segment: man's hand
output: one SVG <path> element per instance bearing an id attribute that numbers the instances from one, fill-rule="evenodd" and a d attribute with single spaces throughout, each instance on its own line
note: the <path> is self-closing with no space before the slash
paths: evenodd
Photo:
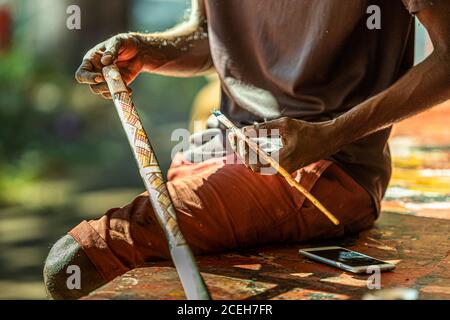
<path id="1" fill-rule="evenodd" d="M 271 153 L 272 158 L 278 159 L 279 164 L 289 172 L 293 172 L 307 165 L 322 159 L 337 152 L 337 145 L 334 144 L 332 138 L 329 134 L 332 130 L 330 123 L 326 122 L 320 123 L 312 123 L 285 117 L 253 126 L 244 127 L 242 130 L 249 138 L 263 135 L 273 138 L 274 129 L 278 129 L 278 133 L 281 137 L 283 146 L 280 150 L 275 153 Z M 244 142 L 238 139 L 232 133 L 229 137 L 231 145 L 243 162 L 255 172 L 259 172 L 262 167 L 267 167 L 267 164 L 259 162 L 255 163 L 250 159 L 257 159 L 256 157 Z"/>
<path id="2" fill-rule="evenodd" d="M 102 67 L 115 63 L 119 68 L 124 82 L 128 85 L 137 77 L 140 72 L 149 72 L 168 76 L 187 77 L 199 75 L 209 71 L 213 66 L 212 59 L 210 53 L 204 5 L 203 0 L 191 0 L 191 7 L 189 19 L 171 29 L 162 32 L 145 34 L 139 33 L 126 33 L 115 36 L 99 44 L 87 52 L 75 76 L 79 83 L 90 85 L 93 92 L 107 98 L 111 98 L 109 91 L 102 74 Z"/>
<path id="3" fill-rule="evenodd" d="M 115 63 L 119 68 L 124 82 L 128 85 L 133 81 L 142 70 L 144 63 L 143 47 L 140 39 L 136 36 L 132 34 L 119 34 L 99 44 L 87 52 L 82 62 L 75 75 L 76 80 L 80 83 L 89 85 L 93 93 L 101 95 L 105 98 L 111 98 L 107 85 L 103 77 L 102 72 L 102 67 Z M 131 94 L 131 89 L 128 90 Z"/>

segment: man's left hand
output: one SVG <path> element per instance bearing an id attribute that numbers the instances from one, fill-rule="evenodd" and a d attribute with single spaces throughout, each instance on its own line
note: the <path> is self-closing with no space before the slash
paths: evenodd
<path id="1" fill-rule="evenodd" d="M 332 122 L 312 123 L 285 117 L 279 119 L 252 126 L 243 127 L 242 130 L 248 137 L 255 137 L 255 133 L 261 132 L 260 129 L 265 129 L 264 134 L 269 137 L 273 135 L 273 129 L 278 129 L 278 133 L 281 137 L 283 146 L 279 151 L 270 155 L 277 160 L 282 167 L 291 173 L 307 165 L 320 160 L 335 153 L 338 149 L 335 137 L 332 136 Z M 234 135 L 230 135 L 229 139 L 234 150 L 246 165 L 256 172 L 260 172 L 261 167 L 268 167 L 261 162 L 253 163 L 248 159 L 257 159 L 249 155 L 252 153 L 244 142 L 237 139 Z"/>

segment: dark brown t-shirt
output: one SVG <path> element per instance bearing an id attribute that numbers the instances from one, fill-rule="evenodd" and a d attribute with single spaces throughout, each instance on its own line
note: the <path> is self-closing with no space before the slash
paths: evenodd
<path id="1" fill-rule="evenodd" d="M 425 0 L 384 0 L 205 0 L 206 5 L 210 43 L 214 64 L 222 82 L 222 94 L 221 111 L 236 123 L 242 126 L 286 116 L 313 122 L 332 119 L 387 88 L 413 65 L 414 19 L 410 13 L 416 12 L 433 2 Z M 391 128 L 382 130 L 344 147 L 331 158 L 372 195 L 378 208 L 387 187 L 391 173 L 391 160 L 387 142 Z M 381 29 L 368 29 L 367 21 L 376 11 L 367 10 L 372 5 L 377 5 L 381 10 Z M 369 20 L 370 25 L 376 24 L 376 20 Z"/>

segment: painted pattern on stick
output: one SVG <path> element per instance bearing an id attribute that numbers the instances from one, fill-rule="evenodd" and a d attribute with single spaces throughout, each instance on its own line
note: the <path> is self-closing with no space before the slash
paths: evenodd
<path id="1" fill-rule="evenodd" d="M 177 246 L 185 243 L 185 242 L 179 230 L 176 220 L 176 214 L 158 163 L 150 142 L 140 120 L 136 110 L 132 101 L 127 93 L 117 93 L 114 97 L 114 101 L 119 106 L 126 124 L 126 130 L 132 146 L 136 152 L 136 159 L 140 168 L 143 172 L 145 177 L 145 183 L 151 198 L 153 199 L 152 203 L 156 215 L 162 218 L 163 222 L 171 231 L 167 235 L 172 245 Z"/>

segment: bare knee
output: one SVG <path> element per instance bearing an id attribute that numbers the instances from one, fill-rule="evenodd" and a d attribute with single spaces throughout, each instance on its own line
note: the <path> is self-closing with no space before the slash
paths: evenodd
<path id="1" fill-rule="evenodd" d="M 54 299 L 76 299 L 85 295 L 104 284 L 106 282 L 99 273 L 76 241 L 70 235 L 66 235 L 56 242 L 51 249 L 46 260 L 43 272 L 44 276 L 44 282 L 49 296 Z"/>

